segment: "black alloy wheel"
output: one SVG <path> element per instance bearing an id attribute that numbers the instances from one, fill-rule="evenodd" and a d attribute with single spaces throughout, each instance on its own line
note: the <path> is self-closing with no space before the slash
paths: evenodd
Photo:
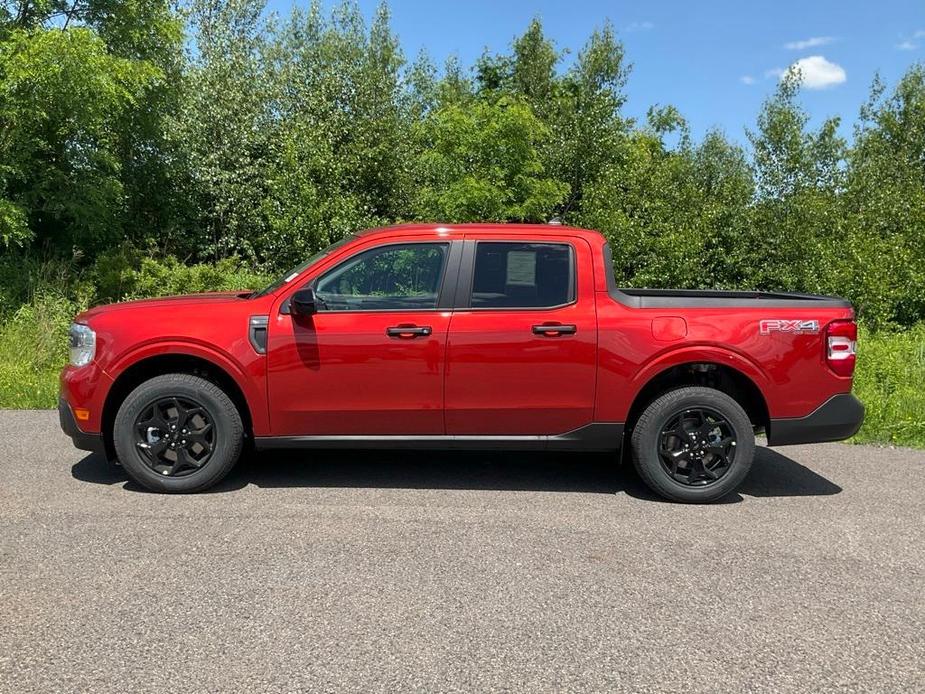
<path id="1" fill-rule="evenodd" d="M 135 421 L 135 443 L 142 453 L 143 460 L 154 471 L 165 476 L 178 477 L 190 474 L 203 467 L 210 460 L 215 444 L 215 429 L 213 421 L 205 407 L 190 398 L 171 397 L 158 399 L 142 409 Z"/>
<path id="2" fill-rule="evenodd" d="M 633 463 L 643 481 L 657 494 L 667 499 L 689 503 L 706 503 L 717 500 L 734 492 L 746 477 L 754 459 L 755 441 L 753 424 L 740 403 L 727 393 L 705 386 L 683 386 L 663 393 L 650 402 L 632 425 L 630 440 Z"/>
<path id="3" fill-rule="evenodd" d="M 228 394 L 216 383 L 196 374 L 170 373 L 157 376 L 141 383 L 129 393 L 119 407 L 112 428 L 112 440 L 116 455 L 131 479 L 147 489 L 163 493 L 182 493 L 199 492 L 214 486 L 233 468 L 242 451 L 245 433 L 241 414 Z"/>
<path id="4" fill-rule="evenodd" d="M 688 486 L 701 487 L 715 483 L 727 473 L 734 461 L 737 443 L 734 430 L 723 415 L 709 408 L 697 407 L 684 410 L 670 417 L 662 428 L 658 440 L 658 456 L 665 470 L 675 481 Z"/>

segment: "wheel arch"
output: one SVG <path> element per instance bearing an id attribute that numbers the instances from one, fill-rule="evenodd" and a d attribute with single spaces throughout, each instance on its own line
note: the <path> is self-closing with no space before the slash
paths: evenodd
<path id="1" fill-rule="evenodd" d="M 170 373 L 184 373 L 199 376 L 214 383 L 227 393 L 238 410 L 241 416 L 246 438 L 252 440 L 254 431 L 253 416 L 248 399 L 239 383 L 226 368 L 215 361 L 200 355 L 181 352 L 172 352 L 149 355 L 138 359 L 121 370 L 107 393 L 103 408 L 101 427 L 107 457 L 115 458 L 115 451 L 113 441 L 113 425 L 120 406 L 131 391 L 142 383 L 154 377 Z"/>
<path id="2" fill-rule="evenodd" d="M 625 436 L 630 435 L 636 421 L 649 404 L 665 392 L 687 386 L 701 386 L 713 388 L 730 396 L 742 406 L 756 430 L 767 430 L 770 420 L 767 402 L 755 379 L 741 370 L 729 365 L 716 361 L 699 359 L 672 364 L 648 375 L 647 379 L 643 380 L 632 401 L 626 420 Z"/>

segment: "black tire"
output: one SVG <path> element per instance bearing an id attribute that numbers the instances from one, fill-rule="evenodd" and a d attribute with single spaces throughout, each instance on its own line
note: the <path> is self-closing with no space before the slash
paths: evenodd
<path id="1" fill-rule="evenodd" d="M 177 373 L 158 376 L 142 383 L 129 394 L 120 406 L 114 422 L 113 439 L 117 457 L 132 480 L 152 491 L 164 493 L 188 493 L 206 490 L 219 482 L 231 471 L 241 454 L 244 430 L 240 414 L 229 396 L 215 384 L 198 376 Z M 154 407 L 161 408 L 157 415 L 167 427 L 149 427 L 158 430 L 155 434 L 147 433 L 149 443 L 156 436 L 155 447 L 174 434 L 178 439 L 172 443 L 181 448 L 180 432 L 167 432 L 171 420 L 175 423 L 187 420 L 186 412 L 194 413 L 188 421 L 208 422 L 210 426 L 199 424 L 203 440 L 208 436 L 207 447 L 199 446 L 203 462 L 198 467 L 191 457 L 197 453 L 189 452 L 189 463 L 173 472 L 169 462 L 151 454 L 152 446 L 146 444 L 142 432 L 145 422 L 139 423 L 139 418 L 150 417 Z M 164 409 L 169 401 L 177 402 L 184 412 L 183 419 L 171 419 L 173 411 L 179 416 L 179 410 Z M 178 454 L 174 452 L 174 467 L 180 467 L 175 463 Z M 160 454 L 169 456 L 171 452 L 165 450 Z"/>
<path id="2" fill-rule="evenodd" d="M 658 495 L 670 500 L 688 503 L 709 503 L 736 491 L 746 476 L 754 459 L 755 439 L 752 424 L 742 407 L 730 396 L 720 391 L 705 387 L 684 387 L 662 394 L 646 408 L 636 423 L 631 436 L 632 455 L 635 468 L 648 487 Z M 701 435 L 701 431 L 712 431 L 710 435 Z M 678 436 L 677 431 L 685 432 L 687 436 Z"/>

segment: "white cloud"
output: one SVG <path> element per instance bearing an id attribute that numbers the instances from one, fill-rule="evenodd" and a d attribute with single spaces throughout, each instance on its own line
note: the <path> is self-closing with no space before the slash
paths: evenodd
<path id="1" fill-rule="evenodd" d="M 835 38 L 830 36 L 820 36 L 786 43 L 783 47 L 789 50 L 804 50 L 808 48 L 818 47 L 829 44 L 835 41 Z"/>
<path id="2" fill-rule="evenodd" d="M 787 70 L 798 70 L 801 78 L 801 84 L 809 89 L 823 89 L 846 82 L 846 71 L 839 65 L 829 61 L 822 56 L 815 55 L 799 59 Z"/>
<path id="3" fill-rule="evenodd" d="M 786 71 L 782 68 L 778 67 L 774 67 L 764 71 L 764 78 L 774 78 L 779 79 L 784 75 Z"/>
<path id="4" fill-rule="evenodd" d="M 741 77 L 740 76 L 740 80 L 743 84 L 747 85 L 751 85 L 755 83 L 755 79 L 753 76 L 749 75 L 745 75 Z"/>
<path id="5" fill-rule="evenodd" d="M 655 26 L 653 22 L 649 21 L 635 21 L 626 26 L 626 31 L 628 32 L 647 31 L 653 29 Z"/>
<path id="6" fill-rule="evenodd" d="M 918 49 L 920 44 L 916 42 L 916 40 L 925 38 L 925 29 L 920 29 L 915 31 L 911 34 L 911 38 L 907 38 L 896 44 L 895 49 L 903 51 L 912 51 Z"/>

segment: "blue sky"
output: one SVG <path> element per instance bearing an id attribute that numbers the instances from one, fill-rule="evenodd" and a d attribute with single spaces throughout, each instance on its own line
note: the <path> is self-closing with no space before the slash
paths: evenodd
<path id="1" fill-rule="evenodd" d="M 649 2 L 604 0 L 534 1 L 476 0 L 437 2 L 425 0 L 391 0 L 392 25 L 410 59 L 423 47 L 439 65 L 452 53 L 468 66 L 487 48 L 494 52 L 507 50 L 513 38 L 523 32 L 532 17 L 538 16 L 559 49 L 569 49 L 574 56 L 592 30 L 609 18 L 624 43 L 633 68 L 627 87 L 627 114 L 642 118 L 652 104 L 674 104 L 688 120 L 696 137 L 717 126 L 733 139 L 745 141 L 745 127 L 752 127 L 762 101 L 770 94 L 781 70 L 802 59 L 807 79 L 801 99 L 816 123 L 833 114 L 843 117 L 842 133 L 848 136 L 876 71 L 891 85 L 912 63 L 925 60 L 925 0 L 843 0 L 839 1 L 747 0 Z M 270 0 L 270 9 L 288 13 L 292 0 Z M 370 17 L 379 0 L 359 0 L 363 13 Z"/>

